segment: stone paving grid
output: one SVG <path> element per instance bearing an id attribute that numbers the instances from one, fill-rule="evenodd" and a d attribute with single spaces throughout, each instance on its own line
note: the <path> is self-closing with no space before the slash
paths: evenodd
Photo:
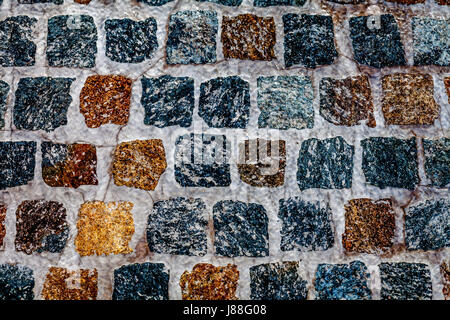
<path id="1" fill-rule="evenodd" d="M 351 199 L 367 197 L 374 199 L 393 197 L 400 205 L 413 204 L 446 196 L 448 188 L 431 187 L 423 169 L 422 138 L 433 139 L 448 137 L 449 117 L 448 98 L 444 90 L 443 78 L 450 76 L 450 70 L 445 67 L 422 67 L 412 70 L 413 60 L 412 37 L 407 24 L 414 15 L 444 19 L 450 17 L 449 9 L 429 0 L 423 5 L 405 6 L 380 2 L 377 9 L 371 8 L 368 13 L 394 13 L 403 23 L 400 27 L 408 67 L 374 70 L 358 66 L 352 59 L 352 50 L 347 21 L 350 17 L 358 15 L 358 11 L 348 4 L 349 13 L 343 17 L 336 14 L 341 6 L 325 2 L 312 1 L 298 7 L 290 6 L 255 8 L 252 1 L 244 0 L 240 7 L 228 7 L 206 2 L 186 1 L 175 1 L 161 7 L 125 3 L 105 5 L 94 0 L 86 7 L 67 0 L 60 6 L 52 4 L 17 5 L 14 0 L 4 0 L 1 8 L 0 19 L 25 14 L 38 19 L 38 28 L 46 29 L 46 20 L 57 15 L 71 13 L 92 15 L 99 33 L 96 66 L 91 69 L 61 68 L 46 68 L 45 51 L 45 32 L 37 33 L 36 65 L 25 68 L 0 68 L 0 78 L 11 86 L 6 105 L 6 124 L 0 135 L 1 141 L 36 141 L 39 147 L 42 142 L 66 143 L 83 142 L 95 145 L 98 153 L 98 186 L 82 186 L 75 191 L 49 187 L 42 181 L 40 151 L 37 152 L 35 173 L 33 183 L 26 186 L 0 191 L 0 201 L 7 203 L 5 249 L 0 255 L 0 263 L 13 263 L 18 262 L 32 269 L 35 275 L 43 274 L 64 260 L 74 269 L 98 269 L 99 289 L 97 299 L 110 299 L 114 270 L 131 262 L 163 263 L 170 272 L 169 299 L 180 299 L 179 278 L 185 270 L 190 272 L 196 263 L 205 262 L 220 266 L 235 262 L 240 273 L 236 295 L 240 299 L 250 298 L 249 268 L 256 265 L 284 261 L 300 261 L 299 271 L 308 284 L 308 299 L 316 298 L 313 280 L 319 263 L 348 263 L 359 260 L 366 264 L 370 277 L 368 284 L 374 300 L 380 298 L 380 282 L 378 265 L 382 262 L 405 262 L 424 263 L 429 266 L 432 280 L 433 299 L 442 299 L 442 280 L 439 269 L 440 263 L 449 259 L 449 248 L 428 252 L 408 252 L 401 250 L 394 256 L 380 256 L 361 254 L 354 256 L 345 256 L 341 243 L 341 235 L 344 230 L 344 205 Z M 243 257 L 229 258 L 215 256 L 212 240 L 208 235 L 207 254 L 201 258 L 155 254 L 149 257 L 143 244 L 147 216 L 154 202 L 181 196 L 188 197 L 193 195 L 205 201 L 209 219 L 212 219 L 212 206 L 226 195 L 226 199 L 263 204 L 269 217 L 269 256 L 253 259 Z M 186 189 L 174 184 L 173 153 L 176 137 L 195 131 L 213 134 L 225 134 L 237 150 L 236 142 L 258 138 L 282 139 L 286 141 L 287 164 L 285 185 L 276 189 L 254 188 L 240 181 L 236 166 L 231 162 L 231 185 L 218 194 L 213 188 Z M 217 37 L 217 63 L 209 65 L 176 65 L 167 69 L 164 56 L 166 20 L 171 12 L 192 9 L 217 11 L 219 19 L 224 15 L 231 16 L 248 13 L 275 18 L 277 38 L 275 49 L 276 60 L 268 62 L 253 62 L 233 60 L 224 61 L 219 37 Z M 133 214 L 136 230 L 129 245 L 135 251 L 131 255 L 97 256 L 80 258 L 75 251 L 74 243 L 78 211 L 83 201 L 100 200 L 108 201 L 130 200 L 134 205 Z M 314 98 L 314 128 L 280 131 L 258 129 L 258 119 L 256 92 L 257 76 L 292 75 L 309 75 L 313 78 Z M 19 78 L 39 76 L 76 78 L 70 89 L 72 101 L 68 111 L 68 125 L 58 128 L 53 132 L 12 130 L 12 109 Z M 419 198 L 415 200 L 410 190 L 393 188 L 380 189 L 366 184 L 361 168 L 361 140 L 370 137 L 392 137 L 408 139 L 415 135 L 419 137 L 418 149 L 420 182 L 416 189 Z M 381 110 L 381 77 L 396 72 L 424 72 L 432 75 L 435 87 L 434 98 L 441 108 L 440 116 L 433 126 L 386 126 Z M 63 255 L 42 254 L 29 256 L 14 251 L 15 210 L 22 201 L 30 200 L 26 193 L 33 193 L 35 198 L 63 202 L 67 210 L 70 235 Z M 277 220 L 278 200 L 298 196 L 307 201 L 334 199 L 330 203 L 335 231 L 335 246 L 324 252 L 282 252 L 279 248 L 281 223 Z M 294 174 L 301 143 L 310 138 L 326 139 L 341 136 L 355 148 L 352 188 L 340 190 L 311 189 L 300 192 Z M 296 66 L 286 69 L 283 59 L 283 34 L 282 15 L 288 13 L 333 15 L 336 46 L 340 56 L 333 64 L 312 70 Z M 358 75 L 362 72 L 368 74 L 372 90 L 377 127 L 369 128 L 364 125 L 347 128 L 332 125 L 319 116 L 318 84 L 322 77 L 345 77 Z M 142 75 L 154 77 L 166 74 L 178 77 L 187 76 L 195 79 L 195 106 L 192 125 L 188 128 L 171 127 L 158 129 L 144 125 L 144 109 L 140 104 Z M 79 93 L 87 77 L 95 74 L 118 74 L 134 79 L 129 124 L 125 127 L 105 126 L 96 129 L 87 129 L 79 109 Z M 162 139 L 167 155 L 167 171 L 163 174 L 155 191 L 138 190 L 115 186 L 108 174 L 114 149 L 119 143 L 139 139 Z M 213 78 L 237 75 L 250 84 L 250 117 L 247 129 L 212 129 L 204 125 L 197 112 L 200 84 Z M 102 26 L 105 19 L 122 19 L 128 17 L 138 21 L 153 17 L 157 20 L 158 49 L 150 60 L 137 65 L 115 63 L 105 58 L 105 41 Z M 401 210 L 397 206 L 395 244 L 404 243 Z M 41 300 L 44 277 L 35 276 L 34 296 Z M 405 14 L 411 9 L 412 15 Z"/>

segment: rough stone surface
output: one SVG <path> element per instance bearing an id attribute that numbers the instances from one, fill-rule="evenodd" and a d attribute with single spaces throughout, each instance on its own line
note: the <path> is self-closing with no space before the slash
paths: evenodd
<path id="1" fill-rule="evenodd" d="M 308 68 L 316 68 L 317 66 L 333 64 L 338 55 L 335 45 L 333 21 L 331 16 L 296 14 L 291 13 L 283 15 L 284 31 L 284 58 L 286 67 L 290 67 L 294 65 L 299 65 Z"/>
<path id="2" fill-rule="evenodd" d="M 450 181 L 450 172 L 449 168 L 450 162 L 450 138 L 443 138 L 434 140 L 423 139 L 423 143 L 425 162 L 425 173 L 427 178 L 431 180 L 431 185 L 440 188 L 444 188 L 449 185 Z"/>
<path id="3" fill-rule="evenodd" d="M 301 6 L 305 4 L 307 0 L 253 0 L 253 3 L 255 7 L 260 7 L 279 6 Z"/>
<path id="4" fill-rule="evenodd" d="M 397 23 L 393 15 L 389 14 L 385 14 L 380 16 L 363 16 L 353 17 L 349 19 L 350 33 L 354 54 L 354 58 L 358 63 L 372 67 L 379 68 L 406 65 L 406 60 L 399 30 Z"/>
<path id="5" fill-rule="evenodd" d="M 98 291 L 98 273 L 96 269 L 89 269 L 69 270 L 64 268 L 54 267 L 50 267 L 46 276 L 42 291 L 42 296 L 44 300 L 96 300 Z"/>
<path id="6" fill-rule="evenodd" d="M 379 264 L 381 281 L 381 300 L 431 300 L 432 296 L 432 286 L 430 272 L 426 264 L 414 263 L 398 262 L 400 263 L 383 263 Z"/>
<path id="7" fill-rule="evenodd" d="M 448 77 L 444 79 L 444 83 L 445 85 L 448 98 L 448 102 L 450 105 L 450 77 Z"/>
<path id="8" fill-rule="evenodd" d="M 349 264 L 319 264 L 315 277 L 315 289 L 317 293 L 317 298 L 323 300 L 369 300 L 373 297 L 368 286 L 369 274 L 366 266 L 361 261 L 354 261 Z"/>
<path id="9" fill-rule="evenodd" d="M 183 300 L 237 300 L 236 293 L 239 277 L 239 272 L 236 265 L 229 264 L 226 266 L 222 266 L 216 267 L 213 265 L 205 263 L 195 264 L 191 272 L 185 271 L 180 278 L 180 284 Z"/>
<path id="10" fill-rule="evenodd" d="M 269 250 L 268 217 L 265 208 L 261 205 L 253 203 L 246 203 L 238 201 L 225 200 L 219 202 L 214 205 L 213 209 L 214 229 L 215 233 L 214 240 L 215 253 L 220 256 L 233 257 L 243 256 L 258 257 L 269 256 Z"/>
<path id="11" fill-rule="evenodd" d="M 88 144 L 56 144 L 44 141 L 41 145 L 42 153 L 42 177 L 45 183 L 52 187 L 66 187 L 77 188 L 83 185 L 98 185 L 97 172 L 97 156 L 95 146 Z"/>
<path id="12" fill-rule="evenodd" d="M 64 0 L 18 0 L 18 3 L 21 4 L 28 4 L 45 3 L 50 3 L 58 5 L 63 4 Z"/>
<path id="13" fill-rule="evenodd" d="M 55 201 L 33 200 L 26 200 L 19 205 L 16 212 L 16 230 L 15 247 L 17 251 L 22 251 L 27 254 L 31 254 L 34 252 L 42 252 L 46 251 L 52 253 L 62 253 L 66 244 L 69 234 L 69 227 L 66 218 L 66 210 L 62 204 Z"/>
<path id="14" fill-rule="evenodd" d="M 138 140 L 122 143 L 117 146 L 114 153 L 114 159 L 112 167 L 112 174 L 114 179 L 114 183 L 118 186 L 124 186 L 146 190 L 155 190 L 161 176 L 165 171 L 167 166 L 164 146 L 161 139 L 153 139 L 151 140 Z"/>
<path id="15" fill-rule="evenodd" d="M 308 292 L 308 287 L 307 283 L 299 274 L 299 266 L 298 262 L 291 261 L 287 262 L 268 263 L 250 267 L 250 284 L 251 292 L 250 297 L 254 300 L 306 300 Z"/>
<path id="16" fill-rule="evenodd" d="M 376 127 L 376 122 L 373 113 L 373 104 L 370 84 L 367 76 L 360 76 L 350 77 L 343 79 L 336 79 L 327 77 L 320 80 L 320 114 L 327 121 L 336 125 L 350 126 L 359 125 L 361 121 L 366 120 L 367 127 Z"/>
<path id="17" fill-rule="evenodd" d="M 395 233 L 395 214 L 392 205 L 392 201 L 388 199 L 373 200 L 365 198 L 359 199 L 352 199 L 345 206 L 345 230 L 342 236 L 342 241 L 344 249 L 349 252 L 380 254 L 387 251 L 392 247 Z"/>
<path id="18" fill-rule="evenodd" d="M 450 47 L 448 43 L 449 41 L 450 27 L 450 19 L 445 20 L 441 19 L 423 18 L 414 17 L 411 22 L 413 35 L 414 47 L 414 65 L 425 65 L 450 66 Z"/>
<path id="19" fill-rule="evenodd" d="M 168 300 L 169 298 L 168 288 L 169 284 L 169 272 L 165 270 L 164 264 L 160 263 L 145 263 L 139 264 L 126 265 L 122 266 L 114 271 L 114 289 L 112 299 L 115 300 Z"/>
<path id="20" fill-rule="evenodd" d="M 107 203 L 100 201 L 94 201 L 90 202 L 85 202 L 81 207 L 79 212 L 77 225 L 78 233 L 75 239 L 75 244 L 76 250 L 81 256 L 118 254 L 126 254 L 133 251 L 128 245 L 135 230 L 133 216 L 131 212 L 133 204 L 129 202 L 111 202 Z"/>
<path id="21" fill-rule="evenodd" d="M 195 1 L 202 2 L 210 2 L 226 6 L 240 6 L 243 0 L 197 0 Z"/>
<path id="22" fill-rule="evenodd" d="M 70 87 L 75 78 L 62 78 L 42 77 L 30 78 L 20 78 L 15 95 L 15 103 L 13 113 L 13 121 L 16 128 L 20 130 L 43 130 L 47 132 L 51 132 L 62 126 L 67 125 L 67 113 L 72 100 L 70 93 Z"/>
<path id="23" fill-rule="evenodd" d="M 0 80 L 0 129 L 3 129 L 5 125 L 5 120 L 6 106 L 7 98 L 10 87 L 6 82 Z"/>
<path id="24" fill-rule="evenodd" d="M 90 0 L 74 0 L 74 2 L 81 4 L 88 4 L 92 1 Z"/>
<path id="25" fill-rule="evenodd" d="M 96 75 L 88 77 L 80 93 L 80 111 L 85 118 L 86 125 L 90 128 L 96 128 L 102 125 L 111 123 L 118 125 L 126 125 L 128 122 L 130 105 L 132 80 L 123 76 L 113 75 L 104 76 Z"/>
<path id="26" fill-rule="evenodd" d="M 361 145 L 363 149 L 362 162 L 362 169 L 367 183 L 383 189 L 387 187 L 402 188 L 413 190 L 419 182 L 418 174 L 417 151 L 415 138 L 407 139 L 400 139 L 392 137 L 374 137 L 361 140 Z"/>
<path id="27" fill-rule="evenodd" d="M 324 205 L 319 202 L 309 202 L 296 197 L 285 199 L 279 199 L 279 207 L 278 216 L 282 223 L 280 232 L 281 238 L 280 247 L 282 251 L 289 251 L 293 250 L 306 252 L 311 251 L 320 251 L 330 249 L 334 243 L 334 238 L 332 222 L 332 213 L 328 204 Z"/>
<path id="28" fill-rule="evenodd" d="M 26 185 L 34 179 L 35 160 L 36 148 L 36 142 L 28 141 L 18 141 L 14 142 L 10 141 L 11 142 L 0 142 L 0 190 Z"/>
<path id="29" fill-rule="evenodd" d="M 297 163 L 298 168 L 297 175 L 297 180 L 300 190 L 310 189 L 310 188 L 333 189 L 351 188 L 352 182 L 353 161 L 354 147 L 346 142 L 341 136 L 322 140 L 314 138 L 304 141 L 301 146 Z"/>
<path id="30" fill-rule="evenodd" d="M 141 103 L 145 110 L 144 124 L 149 125 L 153 125 L 160 128 L 177 125 L 181 127 L 187 127 L 191 126 L 194 107 L 195 103 L 194 94 L 194 79 L 187 77 L 173 77 L 169 75 L 165 75 L 157 78 L 146 78 L 144 76 L 141 80 L 142 86 L 142 92 Z"/>
<path id="31" fill-rule="evenodd" d="M 314 94 L 310 77 L 306 76 L 271 76 L 267 77 L 258 77 L 257 81 L 258 91 L 257 97 L 258 107 L 261 110 L 258 121 L 259 128 L 270 128 L 284 130 L 291 128 L 300 129 L 313 128 L 314 124 L 314 110 L 313 106 Z"/>
<path id="32" fill-rule="evenodd" d="M 412 207 L 408 208 L 405 215 L 405 239 L 406 245 L 409 250 L 435 250 L 447 247 L 450 247 L 450 201 L 446 199 L 441 199 L 433 201 L 428 200 Z"/>
<path id="33" fill-rule="evenodd" d="M 205 255 L 207 251 L 207 240 L 206 231 L 208 224 L 205 203 L 200 199 L 178 197 L 168 200 L 155 202 L 152 211 L 148 216 L 147 233 L 147 240 L 149 248 L 151 252 L 176 255 L 201 256 Z"/>
<path id="34" fill-rule="evenodd" d="M 218 24 L 217 13 L 212 11 L 180 11 L 170 16 L 168 31 L 168 36 L 166 46 L 166 60 L 167 64 L 199 64 L 212 63 L 216 62 L 216 36 L 218 32 Z"/>
<path id="35" fill-rule="evenodd" d="M 434 91 L 433 78 L 427 74 L 418 74 L 396 73 L 387 75 L 382 78 L 382 87 L 383 91 L 382 110 L 387 125 L 433 125 L 434 121 L 439 117 L 440 108 L 434 99 Z"/>
<path id="36" fill-rule="evenodd" d="M 0 264 L 0 301 L 19 300 L 34 300 L 34 295 L 33 290 L 35 283 L 32 270 L 25 266 L 20 265 Z"/>
<path id="37" fill-rule="evenodd" d="M 95 66 L 97 50 L 97 30 L 93 18 L 87 15 L 65 15 L 52 17 L 48 21 L 47 50 L 47 59 L 50 67 L 90 68 Z"/>
<path id="38" fill-rule="evenodd" d="M 6 205 L 4 203 L 0 202 L 0 251 L 3 247 L 3 241 L 6 234 L 6 228 L 4 222 L 5 222 L 7 209 Z"/>
<path id="39" fill-rule="evenodd" d="M 26 16 L 17 16 L 15 17 L 9 17 L 0 22 L 0 65 L 3 67 L 22 67 L 33 66 L 35 62 L 36 45 L 33 41 L 33 31 L 36 26 L 38 19 Z"/>
<path id="40" fill-rule="evenodd" d="M 441 264 L 440 269 L 440 271 L 442 276 L 443 284 L 443 291 L 444 299 L 446 300 L 450 300 L 450 263 L 445 261 Z"/>
<path id="41" fill-rule="evenodd" d="M 151 6 L 161 6 L 165 4 L 174 1 L 172 0 L 135 0 L 139 3 L 144 3 Z"/>

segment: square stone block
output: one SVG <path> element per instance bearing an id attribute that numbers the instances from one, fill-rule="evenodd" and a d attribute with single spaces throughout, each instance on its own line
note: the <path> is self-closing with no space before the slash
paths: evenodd
<path id="1" fill-rule="evenodd" d="M 423 139 L 423 143 L 425 162 L 425 173 L 427 178 L 431 180 L 431 185 L 440 188 L 445 188 L 450 182 L 450 172 L 449 168 L 450 160 L 450 138 L 442 138 L 434 140 Z"/>
<path id="2" fill-rule="evenodd" d="M 449 43 L 450 25 L 450 19 L 445 20 L 443 19 L 434 19 L 426 17 L 425 18 L 413 17 L 411 22 L 412 26 L 414 51 L 414 65 L 425 65 L 450 66 L 450 47 Z"/>
<path id="3" fill-rule="evenodd" d="M 0 190 L 26 185 L 34 179 L 35 160 L 36 148 L 36 142 L 28 141 L 20 141 L 14 142 L 8 141 L 10 142 L 0 142 Z"/>
<path id="4" fill-rule="evenodd" d="M 42 291 L 42 296 L 44 300 L 96 300 L 98 291 L 98 273 L 96 269 L 89 269 L 69 270 L 64 268 L 54 267 L 50 267 L 46 276 Z"/>
<path id="5" fill-rule="evenodd" d="M 35 283 L 33 275 L 33 271 L 29 268 L 25 266 L 20 265 L 0 264 L 0 301 L 23 300 L 34 300 L 34 295 L 33 291 Z"/>

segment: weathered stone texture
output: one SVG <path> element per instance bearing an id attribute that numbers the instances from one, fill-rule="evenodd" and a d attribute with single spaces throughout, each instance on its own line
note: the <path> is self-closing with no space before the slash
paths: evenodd
<path id="1" fill-rule="evenodd" d="M 16 141 L 14 142 L 11 141 L 7 142 L 0 142 L 0 190 L 21 186 L 27 184 L 34 179 L 35 159 L 36 149 L 36 142 L 28 141 Z"/>
<path id="2" fill-rule="evenodd" d="M 440 269 L 440 270 L 443 282 L 443 291 L 444 299 L 446 300 L 450 300 L 450 263 L 449 261 L 445 261 L 441 264 Z"/>
<path id="3" fill-rule="evenodd" d="M 3 129 L 5 126 L 5 120 L 6 106 L 7 98 L 10 87 L 6 82 L 0 80 L 0 129 Z"/>
<path id="4" fill-rule="evenodd" d="M 253 0 L 253 5 L 256 7 L 261 7 L 280 6 L 303 6 L 306 2 L 306 0 Z"/>
<path id="5" fill-rule="evenodd" d="M 46 276 L 42 291 L 42 296 L 44 300 L 96 300 L 98 291 L 98 273 L 96 269 L 88 270 L 90 269 L 69 270 L 64 268 L 54 267 L 50 267 Z"/>
<path id="6" fill-rule="evenodd" d="M 450 24 L 450 19 L 445 20 L 443 19 L 434 19 L 426 17 L 425 18 L 413 17 L 411 22 L 413 35 L 414 49 L 414 65 L 425 65 L 450 66 L 450 48 L 449 44 Z"/>
<path id="7" fill-rule="evenodd" d="M 423 143 L 425 162 L 425 173 L 427 178 L 431 180 L 431 185 L 440 188 L 445 188 L 450 182 L 450 172 L 449 168 L 450 164 L 450 138 L 443 138 L 434 140 L 423 139 Z"/>
<path id="8" fill-rule="evenodd" d="M 5 223 L 7 208 L 5 204 L 1 202 L 0 203 L 0 251 L 3 247 L 3 241 L 6 234 L 6 230 Z"/>
<path id="9" fill-rule="evenodd" d="M 0 264 L 0 301 L 21 300 L 34 300 L 34 295 L 33 290 L 35 283 L 33 275 L 33 271 L 29 268 L 25 266 L 20 265 Z"/>

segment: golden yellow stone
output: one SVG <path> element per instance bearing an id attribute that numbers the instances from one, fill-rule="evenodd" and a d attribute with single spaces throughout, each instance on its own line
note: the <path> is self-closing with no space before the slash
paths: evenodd
<path id="1" fill-rule="evenodd" d="M 98 273 L 96 269 L 91 270 L 83 269 L 75 271 L 71 271 L 64 268 L 50 267 L 43 286 L 42 297 L 46 300 L 96 300 L 98 289 Z"/>

